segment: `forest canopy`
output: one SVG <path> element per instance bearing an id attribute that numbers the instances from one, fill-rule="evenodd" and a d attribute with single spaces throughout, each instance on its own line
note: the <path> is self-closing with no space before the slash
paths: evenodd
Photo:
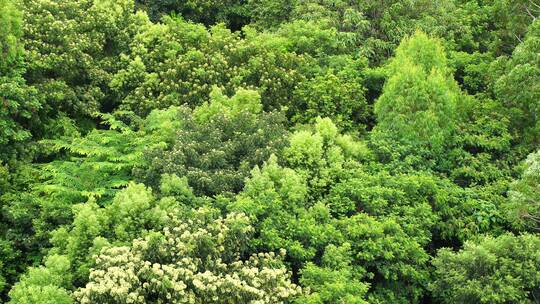
<path id="1" fill-rule="evenodd" d="M 189 0 L 0 0 L 0 302 L 9 304 L 140 303 L 352 304 L 375 303 L 540 303 L 540 2 L 536 0 L 355 0 Z"/>

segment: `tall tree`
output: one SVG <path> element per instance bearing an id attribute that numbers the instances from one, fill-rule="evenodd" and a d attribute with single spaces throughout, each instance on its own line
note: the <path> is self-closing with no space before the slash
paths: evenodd
<path id="1" fill-rule="evenodd" d="M 383 93 L 376 102 L 374 110 L 378 121 L 372 133 L 372 141 L 378 148 L 380 154 L 384 160 L 400 160 L 404 166 L 411 165 L 427 167 L 432 167 L 439 160 L 445 157 L 445 153 L 452 141 L 452 136 L 456 130 L 459 113 L 460 92 L 458 86 L 452 78 L 441 42 L 435 38 L 431 38 L 422 32 L 417 32 L 412 36 L 404 39 L 396 51 L 396 55 L 390 62 L 386 69 L 389 77 L 384 86 Z"/>
<path id="2" fill-rule="evenodd" d="M 11 0 L 0 0 L 0 28 L 2 28 L 0 35 L 0 162 L 22 157 L 21 152 L 28 150 L 28 146 L 23 145 L 32 137 L 30 122 L 35 116 L 41 105 L 35 97 L 35 90 L 27 86 L 25 81 L 22 77 L 23 69 L 24 51 L 22 41 L 23 30 L 22 15 L 18 3 Z"/>
<path id="3" fill-rule="evenodd" d="M 510 58 L 501 58 L 495 66 L 499 65 L 503 71 L 503 75 L 495 82 L 495 92 L 497 97 L 500 101 L 508 110 L 508 116 L 510 119 L 512 133 L 519 143 L 535 148 L 540 141 L 540 122 L 539 118 L 540 112 L 540 58 L 538 54 L 540 51 L 540 20 L 536 20 L 529 28 L 528 32 L 523 41 L 515 49 Z"/>

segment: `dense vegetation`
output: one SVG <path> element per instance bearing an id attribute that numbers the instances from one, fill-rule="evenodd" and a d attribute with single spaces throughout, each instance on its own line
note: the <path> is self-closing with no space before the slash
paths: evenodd
<path id="1" fill-rule="evenodd" d="M 124 303 L 304 303 L 540 303 L 540 18 L 540 3 L 536 0 L 336 0 L 135 0 L 0 0 L 0 301 L 13 304 Z"/>

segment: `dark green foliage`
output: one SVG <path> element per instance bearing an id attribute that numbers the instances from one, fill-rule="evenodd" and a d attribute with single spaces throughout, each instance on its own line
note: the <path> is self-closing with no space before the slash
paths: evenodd
<path id="1" fill-rule="evenodd" d="M 36 96 L 36 91 L 32 88 L 27 86 L 23 78 L 18 75 L 9 76 L 0 75 L 0 161 L 9 161 L 14 159 L 27 157 L 32 150 L 31 142 L 32 136 L 32 121 L 38 119 L 37 113 L 41 107 L 41 105 Z"/>
<path id="2" fill-rule="evenodd" d="M 374 63 L 381 63 L 391 56 L 401 39 L 419 29 L 447 38 L 451 45 L 463 48 L 475 43 L 471 20 L 462 19 L 461 10 L 453 1 L 448 1 L 436 3 L 429 1 L 327 1 L 263 0 L 265 1 L 249 1 L 247 6 L 252 14 L 252 22 L 259 28 L 271 28 L 285 25 L 287 21 L 303 20 L 314 21 L 334 27 L 340 34 L 337 42 L 350 47 L 358 48 L 360 53 Z"/>
<path id="3" fill-rule="evenodd" d="M 487 1 L 490 13 L 495 17 L 491 19 L 492 26 L 496 29 L 493 31 L 494 35 L 491 47 L 493 51 L 498 55 L 505 54 L 510 54 L 514 48 L 522 41 L 528 31 L 529 25 L 540 16 L 540 3 L 536 0 L 516 0 L 512 1 L 506 0 L 496 0 L 492 1 Z"/>
<path id="4" fill-rule="evenodd" d="M 204 0 L 192 0 L 188 1 L 174 0 L 135 0 L 137 6 L 145 10 L 153 21 L 158 21 L 164 16 L 171 14 L 178 14 L 191 21 L 208 25 L 212 25 L 218 22 L 226 23 L 231 28 L 237 30 L 249 22 L 249 12 L 244 4 L 245 1 L 237 0 L 220 0 L 216 1 Z"/>
<path id="5" fill-rule="evenodd" d="M 466 186 L 484 185 L 503 180 L 509 180 L 512 173 L 511 167 L 516 164 L 516 159 L 511 152 L 513 137 L 510 130 L 510 123 L 502 106 L 495 101 L 481 96 L 470 100 L 465 118 L 460 121 L 456 137 L 456 142 L 446 161 L 446 167 L 452 180 L 459 185 Z"/>
<path id="6" fill-rule="evenodd" d="M 462 188 L 445 179 L 437 180 L 437 193 L 435 194 L 434 211 L 439 218 L 435 225 L 432 242 L 438 247 L 442 244 L 451 245 L 460 244 L 464 241 L 482 233 L 492 233 L 495 235 L 502 233 L 507 226 L 504 213 L 501 209 L 506 202 L 506 198 L 507 184 L 502 181 L 497 184 L 481 187 Z"/>
<path id="7" fill-rule="evenodd" d="M 394 219 L 400 223 L 411 238 L 424 245 L 428 243 L 431 238 L 431 232 L 436 221 L 440 220 L 431 208 L 436 199 L 437 189 L 436 181 L 431 176 L 409 176 L 405 175 L 391 176 L 386 172 L 375 174 L 373 172 L 363 173 L 344 181 L 333 188 L 328 200 L 329 207 L 337 215 L 351 215 L 359 212 L 363 212 L 375 216 Z"/>
<path id="8" fill-rule="evenodd" d="M 486 91 L 490 82 L 490 76 L 488 73 L 490 65 L 494 58 L 491 54 L 478 52 L 471 53 L 463 52 L 450 52 L 448 56 L 450 66 L 455 70 L 454 77 L 464 91 L 472 95 Z"/>
<path id="9" fill-rule="evenodd" d="M 231 194 L 239 192 L 243 187 L 244 180 L 255 165 L 262 164 L 272 153 L 276 153 L 284 144 L 285 131 L 284 127 L 285 119 L 283 115 L 277 112 L 261 113 L 262 107 L 258 93 L 254 91 L 240 90 L 231 98 L 222 95 L 221 91 L 215 90 L 212 94 L 210 103 L 206 103 L 192 111 L 183 107 L 176 118 L 182 122 L 182 128 L 174 135 L 170 148 L 148 149 L 145 155 L 145 159 L 149 164 L 149 168 L 138 175 L 149 185 L 154 185 L 162 173 L 171 173 L 188 178 L 188 182 L 197 194 L 211 196 L 221 194 Z"/>
<path id="10" fill-rule="evenodd" d="M 27 237 L 32 228 L 32 216 L 36 214 L 36 207 L 31 197 L 27 192 L 29 190 L 25 186 L 35 178 L 35 171 L 28 166 L 18 163 L 16 169 L 11 169 L 6 165 L 0 165 L 0 244 L 1 267 L 0 270 L 0 292 L 3 296 L 8 293 L 10 284 L 13 284 L 28 265 L 38 259 L 35 254 L 39 251 L 40 244 L 36 239 Z"/>

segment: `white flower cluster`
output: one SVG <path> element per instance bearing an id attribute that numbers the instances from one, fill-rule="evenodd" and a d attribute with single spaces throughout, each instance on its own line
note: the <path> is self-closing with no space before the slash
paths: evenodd
<path id="1" fill-rule="evenodd" d="M 290 275 L 281 262 L 284 252 L 277 256 L 273 253 L 259 253 L 244 261 L 239 258 L 248 233 L 253 231 L 246 216 L 242 214 L 233 213 L 224 218 L 213 218 L 208 210 L 199 209 L 190 220 L 173 219 L 173 227 L 165 228 L 162 232 L 150 234 L 146 238 L 134 240 L 131 247 L 115 247 L 103 249 L 96 261 L 97 267 L 91 271 L 89 283 L 85 287 L 75 292 L 76 299 L 81 303 L 259 303 L 286 303 L 302 292 L 300 287 L 290 282 Z"/>

